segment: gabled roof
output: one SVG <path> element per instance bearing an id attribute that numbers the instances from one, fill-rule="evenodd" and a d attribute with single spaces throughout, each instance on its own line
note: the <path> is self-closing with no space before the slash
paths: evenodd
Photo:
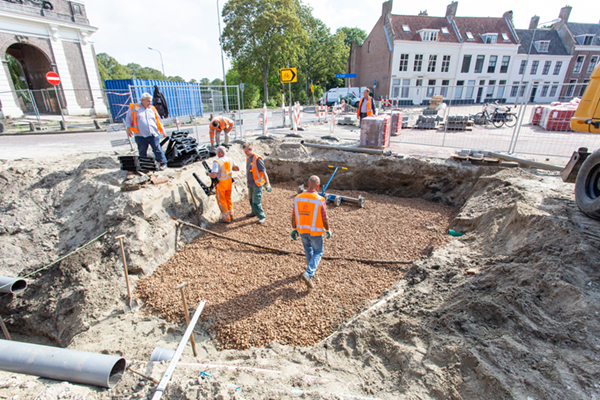
<path id="1" fill-rule="evenodd" d="M 406 15 L 391 15 L 392 24 L 396 40 L 421 41 L 421 37 L 418 31 L 422 29 L 436 29 L 440 30 L 438 34 L 438 42 L 455 43 L 460 43 L 453 28 L 451 23 L 444 17 L 435 17 L 420 15 L 416 16 Z M 406 33 L 403 29 L 403 25 L 408 25 L 411 31 Z M 449 33 L 444 35 L 441 31 L 442 26 L 443 27 L 447 28 Z"/>
<path id="2" fill-rule="evenodd" d="M 484 43 L 482 36 L 488 33 L 494 33 L 498 34 L 497 45 L 507 44 L 518 44 L 517 38 L 513 36 L 511 28 L 505 18 L 479 17 L 455 17 L 455 23 L 463 42 L 468 43 Z M 475 40 L 467 40 L 467 32 L 471 32 Z M 503 40 L 502 34 L 508 35 L 508 41 Z"/>
<path id="3" fill-rule="evenodd" d="M 595 45 L 600 45 L 600 24 L 586 23 L 572 23 L 570 22 L 566 24 L 569 30 L 574 38 L 578 36 L 585 35 L 594 35 L 595 37 L 592 44 Z"/>
<path id="4" fill-rule="evenodd" d="M 527 54 L 531 46 L 531 50 L 530 54 L 555 55 L 569 55 L 569 52 L 556 30 L 547 30 L 539 29 L 535 31 L 535 37 L 533 36 L 534 30 L 528 30 L 517 29 L 517 34 L 521 41 L 521 45 L 518 50 L 518 54 Z M 541 41 L 550 41 L 549 45 L 548 52 L 538 52 L 534 44 L 532 47 L 531 42 L 532 38 L 536 42 Z"/>

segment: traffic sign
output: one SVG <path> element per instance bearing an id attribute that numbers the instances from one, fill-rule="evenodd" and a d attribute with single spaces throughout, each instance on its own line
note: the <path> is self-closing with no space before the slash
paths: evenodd
<path id="1" fill-rule="evenodd" d="M 311 85 L 310 89 L 313 94 L 314 92 L 314 85 Z"/>
<path id="2" fill-rule="evenodd" d="M 376 80 L 374 80 L 373 82 L 373 86 L 375 89 L 377 82 L 376 84 Z"/>
<path id="3" fill-rule="evenodd" d="M 52 72 L 48 72 L 46 75 L 46 78 L 49 83 L 56 86 L 56 85 L 60 84 L 60 78 L 56 73 Z"/>
<path id="4" fill-rule="evenodd" d="M 241 91 L 243 92 L 244 90 L 244 83 L 240 83 L 239 86 Z"/>
<path id="5" fill-rule="evenodd" d="M 283 83 L 290 83 L 297 82 L 297 77 L 296 68 L 282 68 L 284 69 L 280 69 L 280 75 L 282 84 Z"/>
<path id="6" fill-rule="evenodd" d="M 336 78 L 356 78 L 357 76 L 357 74 L 355 73 L 350 73 L 348 74 L 336 74 Z"/>

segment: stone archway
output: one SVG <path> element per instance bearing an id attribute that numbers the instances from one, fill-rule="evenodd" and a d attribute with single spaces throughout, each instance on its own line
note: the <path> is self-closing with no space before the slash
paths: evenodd
<path id="1" fill-rule="evenodd" d="M 25 43 L 15 43 L 7 48 L 6 54 L 15 58 L 20 64 L 27 87 L 32 93 L 40 113 L 60 113 L 58 102 L 56 97 L 56 93 L 52 85 L 48 83 L 45 77 L 48 71 L 52 71 L 51 62 L 43 51 L 32 45 Z M 23 109 L 24 113 L 31 110 Z"/>

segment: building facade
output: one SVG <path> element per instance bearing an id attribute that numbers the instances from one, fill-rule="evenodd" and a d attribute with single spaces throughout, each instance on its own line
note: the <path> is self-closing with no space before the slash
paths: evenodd
<path id="1" fill-rule="evenodd" d="M 19 117 L 31 111 L 31 102 L 25 101 L 32 95 L 35 99 L 35 103 L 41 113 L 59 113 L 61 108 L 68 115 L 107 115 L 103 92 L 91 36 L 97 29 L 89 24 L 83 2 L 79 0 L 24 0 L 23 4 L 6 0 L 0 0 L 0 50 L 3 54 L 0 72 L 0 96 L 2 117 Z M 47 72 L 55 72 L 62 78 L 56 92 L 52 85 L 45 80 Z M 16 61 L 20 69 L 20 76 L 11 75 L 9 63 Z M 18 79 L 23 82 L 17 91 L 13 79 Z"/>

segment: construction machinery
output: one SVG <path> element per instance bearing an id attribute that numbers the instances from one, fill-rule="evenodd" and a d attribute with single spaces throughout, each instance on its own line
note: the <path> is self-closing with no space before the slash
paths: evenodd
<path id="1" fill-rule="evenodd" d="M 586 148 L 582 148 L 574 153 L 561 175 L 565 182 L 574 182 L 576 202 L 581 211 L 592 218 L 600 219 L 600 149 L 595 150 L 592 154 L 588 153 Z M 590 81 L 575 113 L 570 122 L 571 130 L 589 133 L 600 133 L 600 64 L 595 68 L 590 77 Z"/>
<path id="2" fill-rule="evenodd" d="M 333 168 L 334 171 L 328 182 L 324 185 L 322 190 L 319 194 L 325 198 L 327 202 L 332 202 L 336 207 L 341 205 L 342 201 L 350 202 L 356 204 L 361 208 L 363 208 L 365 204 L 365 198 L 359 195 L 359 197 L 357 198 L 326 193 L 326 191 L 329 185 L 339 169 L 347 170 L 347 167 L 335 166 L 331 166 L 330 164 L 329 168 Z M 300 185 L 298 188 L 298 192 L 299 194 L 305 191 L 304 185 Z"/>

